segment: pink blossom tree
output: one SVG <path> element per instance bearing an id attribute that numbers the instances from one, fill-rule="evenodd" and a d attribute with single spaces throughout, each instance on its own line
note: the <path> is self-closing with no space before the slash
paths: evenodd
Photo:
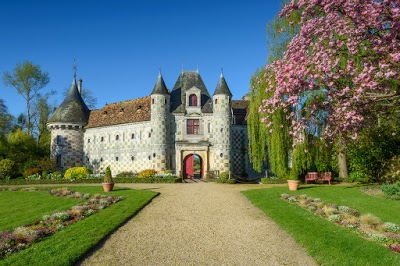
<path id="1" fill-rule="evenodd" d="M 305 131 L 312 126 L 325 125 L 321 137 L 330 140 L 339 139 L 342 148 L 339 155 L 339 168 L 341 177 L 347 177 L 343 145 L 346 138 L 357 138 L 357 134 L 374 115 L 377 110 L 385 112 L 390 105 L 380 104 L 382 99 L 391 102 L 391 106 L 397 103 L 399 95 L 400 45 L 400 0 L 292 0 L 281 10 L 280 15 L 290 18 L 291 13 L 301 11 L 300 21 L 295 22 L 301 31 L 291 40 L 282 59 L 268 65 L 265 80 L 267 84 L 266 92 L 272 92 L 272 97 L 264 100 L 259 112 L 266 113 L 264 121 L 267 125 L 271 125 L 270 116 L 278 110 L 283 109 L 291 125 L 290 133 L 299 144 Z M 299 108 L 302 98 L 311 96 L 317 98 L 305 108 Z M 323 92 L 325 100 L 319 100 L 320 93 L 310 93 L 310 91 Z"/>

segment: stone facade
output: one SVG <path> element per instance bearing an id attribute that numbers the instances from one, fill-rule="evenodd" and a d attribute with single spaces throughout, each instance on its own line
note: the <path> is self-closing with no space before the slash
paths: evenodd
<path id="1" fill-rule="evenodd" d="M 114 175 L 126 171 L 138 172 L 145 169 L 154 169 L 160 172 L 167 170 L 172 170 L 178 175 L 190 178 L 191 172 L 187 159 L 191 156 L 195 155 L 201 158 L 201 176 L 223 172 L 230 172 L 232 176 L 242 177 L 251 176 L 253 172 L 248 158 L 246 117 L 248 101 L 242 100 L 233 102 L 231 93 L 222 74 L 213 96 L 210 96 L 198 72 L 184 71 L 180 76 L 172 91 L 168 91 L 160 74 L 150 96 L 118 103 L 108 104 L 101 109 L 91 111 L 87 114 L 85 108 L 70 114 L 75 107 L 71 103 L 84 105 L 83 100 L 73 99 L 80 96 L 74 80 L 70 90 L 71 97 L 65 100 L 50 120 L 48 127 L 52 134 L 51 155 L 57 162 L 61 170 L 65 170 L 73 166 L 84 165 L 92 169 L 96 173 L 103 173 L 106 167 L 110 166 Z M 78 117 L 87 115 L 86 120 Z"/>

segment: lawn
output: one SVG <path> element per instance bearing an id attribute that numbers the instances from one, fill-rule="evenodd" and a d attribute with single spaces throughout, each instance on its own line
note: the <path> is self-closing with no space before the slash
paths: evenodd
<path id="1" fill-rule="evenodd" d="M 317 216 L 306 210 L 281 199 L 280 196 L 282 193 L 293 194 L 305 194 L 309 196 L 316 197 L 327 203 L 335 203 L 339 205 L 345 205 L 356 209 L 363 214 L 367 213 L 371 213 L 379 217 L 386 222 L 393 222 L 400 225 L 400 202 L 394 200 L 372 197 L 361 192 L 359 187 L 347 186 L 303 186 L 299 191 L 289 192 L 287 187 L 275 187 L 268 189 L 261 189 L 244 191 L 243 193 L 249 200 L 266 214 L 274 220 L 295 239 L 295 241 L 305 248 L 312 257 L 321 265 L 400 265 L 400 254 L 393 252 L 381 245 L 364 239 L 355 233 Z"/>
<path id="2" fill-rule="evenodd" d="M 116 187 L 110 194 L 126 197 L 125 199 L 87 218 L 69 226 L 40 242 L 34 244 L 29 248 L 0 261 L 0 265 L 72 265 L 104 238 L 115 230 L 122 224 L 138 212 L 155 197 L 158 193 L 150 191 L 138 190 L 134 190 Z M 48 205 L 50 210 L 39 208 L 31 213 L 39 217 L 57 210 L 67 209 L 81 201 L 79 200 L 70 201 L 70 199 L 59 198 L 65 203 L 60 203 L 60 209 L 53 208 L 56 204 L 49 203 L 59 199 L 52 196 L 48 197 L 41 192 L 20 192 L 21 194 L 32 193 L 22 196 L 29 198 L 36 193 L 43 196 L 43 202 L 37 201 L 37 205 Z M 85 187 L 68 187 L 73 190 L 93 194 L 105 194 L 101 186 Z M 1 213 L 8 217 L 14 214 L 10 212 L 8 213 Z M 18 205 L 24 205 L 24 201 L 20 201 Z M 15 206 L 13 210 L 18 210 L 19 206 Z M 16 223 L 17 226 L 24 225 Z"/>
<path id="3" fill-rule="evenodd" d="M 0 211 L 0 231 L 11 230 L 19 226 L 31 223 L 42 218 L 43 215 L 58 211 L 66 210 L 79 203 L 85 201 L 81 199 L 63 198 L 54 197 L 46 191 L 27 192 L 21 191 L 0 191 L 0 202 L 1 206 Z"/>

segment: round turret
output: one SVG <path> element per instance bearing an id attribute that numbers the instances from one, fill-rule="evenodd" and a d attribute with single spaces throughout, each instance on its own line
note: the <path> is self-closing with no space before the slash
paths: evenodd
<path id="1" fill-rule="evenodd" d="M 160 72 L 157 81 L 151 94 L 151 128 L 152 150 L 152 161 L 153 169 L 157 171 L 162 171 L 170 169 L 169 155 L 169 139 L 170 135 L 169 128 L 170 119 L 169 115 L 170 105 L 170 95 L 167 89 L 164 81 Z"/>
<path id="2" fill-rule="evenodd" d="M 213 96 L 213 108 L 214 124 L 213 128 L 214 146 L 214 160 L 213 160 L 215 164 L 214 168 L 224 172 L 230 172 L 230 164 L 231 122 L 232 118 L 231 107 L 231 99 L 232 95 L 229 89 L 222 73 L 221 73 L 219 81 L 217 87 Z"/>
<path id="3" fill-rule="evenodd" d="M 71 167 L 83 165 L 83 142 L 84 126 L 87 124 L 90 112 L 83 100 L 78 90 L 78 89 L 75 77 L 66 97 L 63 102 L 55 111 L 49 120 L 47 127 L 51 133 L 51 142 L 50 146 L 51 152 L 51 158 L 56 161 L 58 168 L 63 171 Z"/>

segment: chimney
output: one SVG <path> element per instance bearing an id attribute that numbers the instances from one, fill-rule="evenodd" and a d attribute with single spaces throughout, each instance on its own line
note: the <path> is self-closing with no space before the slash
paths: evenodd
<path id="1" fill-rule="evenodd" d="M 78 84 L 78 90 L 81 95 L 82 92 L 82 79 L 79 79 Z"/>

